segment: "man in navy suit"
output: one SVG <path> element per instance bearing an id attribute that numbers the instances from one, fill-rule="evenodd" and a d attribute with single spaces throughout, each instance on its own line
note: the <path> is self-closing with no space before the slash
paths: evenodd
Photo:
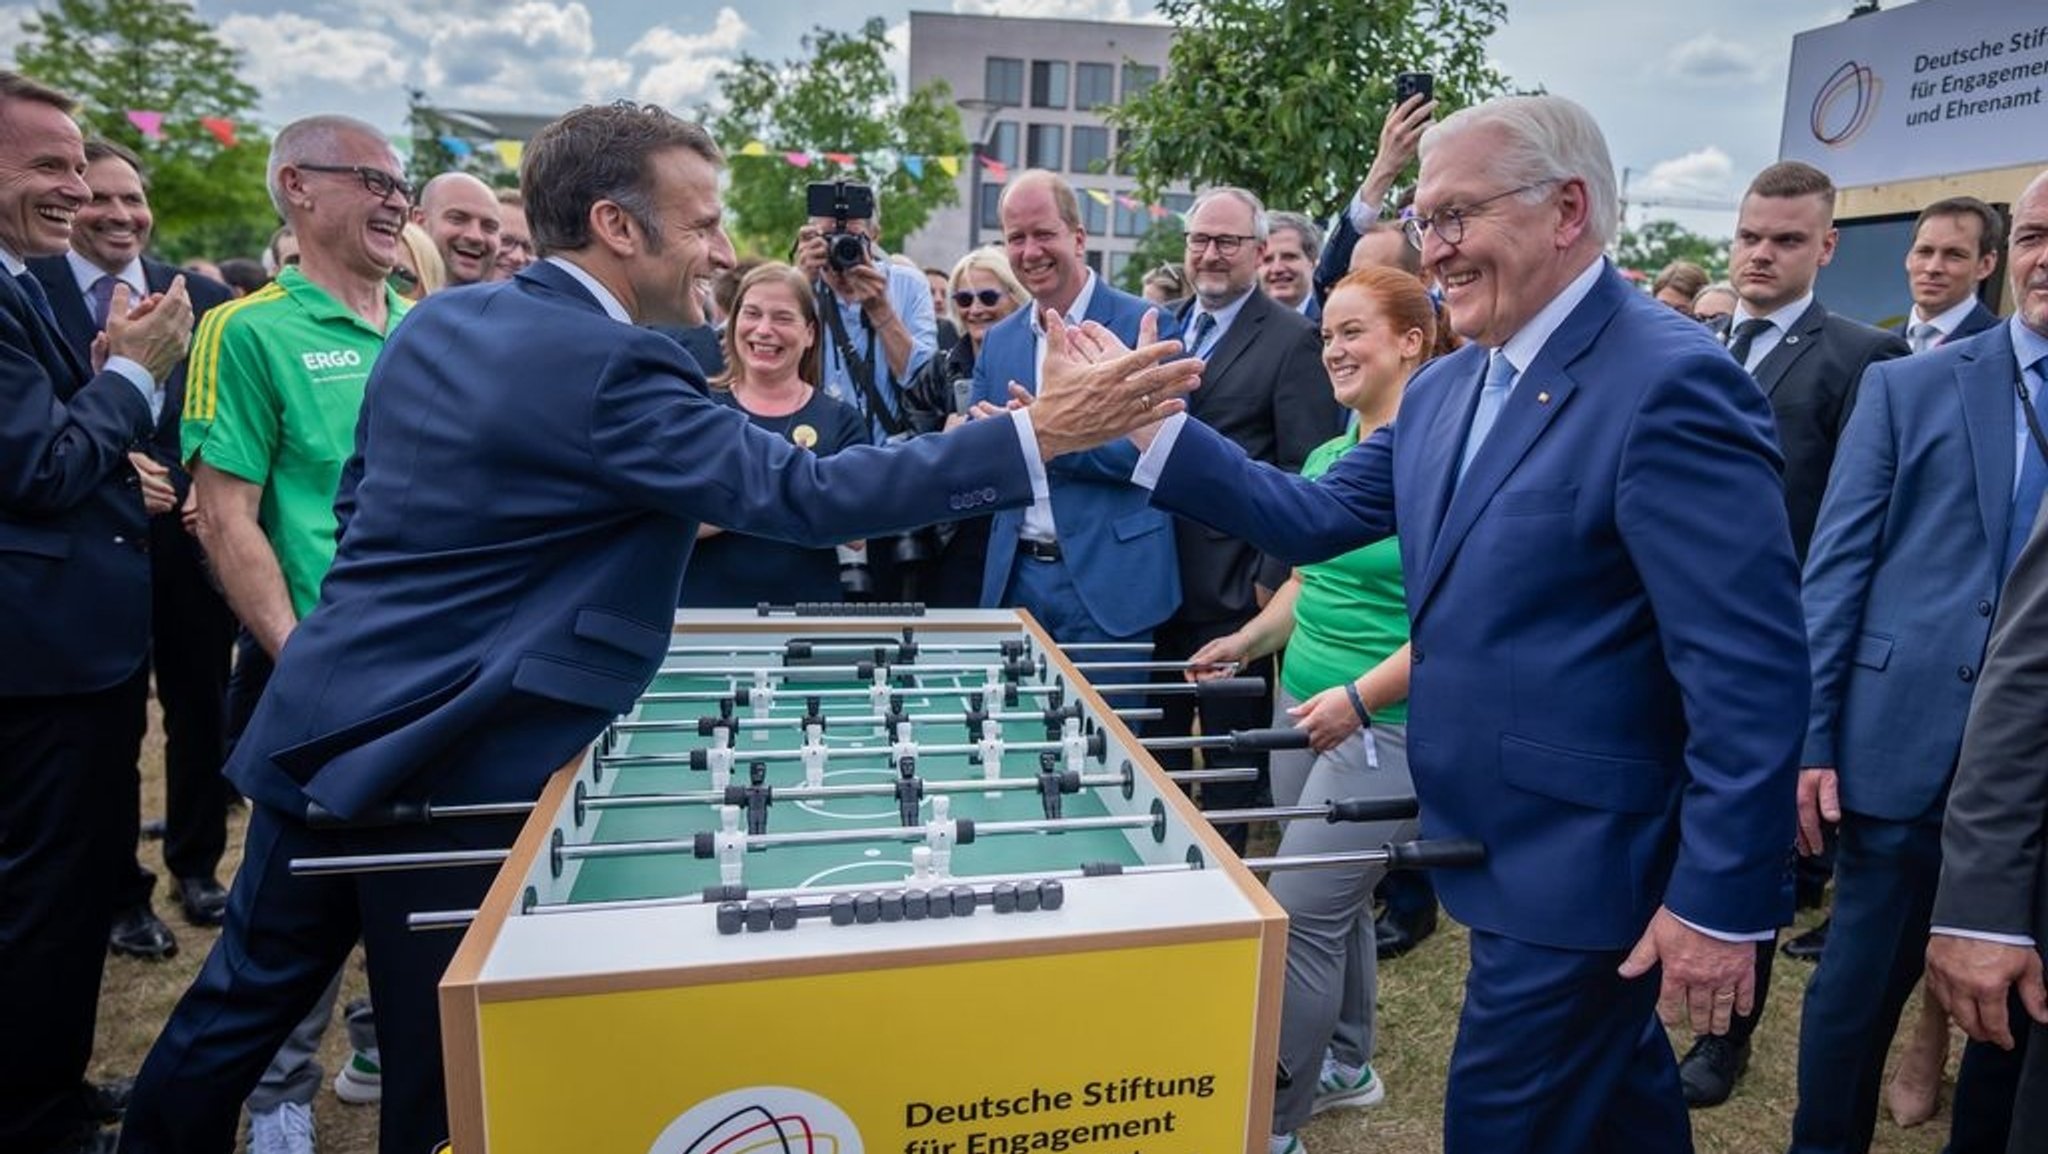
<path id="1" fill-rule="evenodd" d="M 1200 368 L 1193 360 L 1157 364 L 1178 346 L 1163 342 L 1122 363 L 1082 368 L 1061 350 L 1046 359 L 1048 386 L 1030 411 L 885 448 L 860 446 L 821 460 L 751 427 L 741 413 L 711 401 L 697 366 L 673 339 L 636 324 L 684 324 L 696 283 L 733 265 L 717 191 L 722 156 L 705 130 L 654 108 L 623 104 L 579 109 L 545 127 L 527 148 L 521 180 L 539 260 L 510 280 L 428 298 L 395 330 L 375 363 L 337 504 L 339 547 L 314 609 L 291 632 L 257 713 L 230 758 L 228 775 L 253 801 L 247 844 L 221 939 L 144 1064 L 121 1136 L 125 1151 L 221 1150 L 231 1145 L 240 1104 L 271 1055 L 361 935 L 378 1013 L 383 1072 L 380 1148 L 422 1152 L 447 1136 L 435 985 L 456 945 L 455 936 L 411 933 L 405 917 L 418 909 L 474 908 L 490 882 L 489 870 L 436 870 L 339 878 L 292 876 L 291 858 L 506 845 L 517 823 L 502 819 L 391 827 L 393 804 L 525 800 L 641 694 L 664 658 L 681 578 L 699 521 L 814 545 L 1027 503 L 1045 485 L 1038 459 L 1081 448 L 1177 409 Z M 351 824 L 337 829 L 309 825 L 313 805 Z"/>
<path id="2" fill-rule="evenodd" d="M 182 362 L 166 381 L 164 410 L 137 469 L 149 471 L 172 498 L 169 509 L 152 509 L 149 531 L 153 607 L 151 661 L 164 718 L 166 815 L 163 853 L 173 877 L 172 895 L 193 925 L 218 925 L 227 896 L 215 875 L 225 848 L 228 789 L 219 769 L 224 755 L 223 722 L 235 620 L 210 580 L 199 545 L 184 525 L 192 484 L 179 452 L 179 421 L 187 372 Z M 85 179 L 93 197 L 78 213 L 70 252 L 29 262 L 52 304 L 60 329 L 79 358 L 88 359 L 116 284 L 126 284 L 135 299 L 168 289 L 179 270 L 145 256 L 154 228 L 140 158 L 115 143 L 88 141 Z M 155 876 L 137 861 L 133 883 L 123 895 L 110 943 L 116 952 L 160 958 L 176 951 L 175 937 L 150 908 Z M 196 316 L 233 298 L 227 287 L 204 277 L 186 277 Z"/>
<path id="3" fill-rule="evenodd" d="M 2004 223 L 1996 209 L 1976 198 L 1964 196 L 1941 199 L 1926 206 L 1916 221 L 1913 242 L 1904 260 L 1913 307 L 1897 329 L 1916 353 L 1996 327 L 1997 318 L 1978 298 L 1981 285 L 1995 273 L 2004 242 Z"/>
<path id="4" fill-rule="evenodd" d="M 1413 629 L 1410 749 L 1425 835 L 1481 840 L 1487 863 L 1437 876 L 1445 907 L 1470 929 L 1471 968 L 1445 1103 L 1447 1152 L 1689 1151 L 1690 1131 L 1669 1042 L 1652 1008 L 1718 1032 L 1751 1000 L 1755 943 L 1790 916 L 1794 775 L 1808 684 L 1797 580 L 1767 399 L 1699 326 L 1634 290 L 1601 256 L 1619 221 L 1614 172 L 1598 125 L 1575 103 L 1546 96 L 1505 98 L 1459 112 L 1425 134 L 1412 235 L 1445 294 L 1450 323 L 1472 344 L 1425 367 L 1409 385 L 1398 417 L 1312 483 L 1260 464 L 1198 422 L 1178 419 L 1162 428 L 1139 466 L 1161 505 L 1244 537 L 1297 564 L 1330 556 L 1398 531 Z"/>
<path id="5" fill-rule="evenodd" d="M 1152 630 L 1174 612 L 1182 596 L 1171 517 L 1149 505 L 1146 493 L 1129 482 L 1137 452 L 1121 442 L 1048 462 L 1049 496 L 1025 509 L 998 512 L 992 520 L 982 591 L 982 605 L 1026 607 L 1061 642 L 1150 641 Z M 1037 389 L 1043 313 L 1051 309 L 1075 325 L 1093 320 L 1129 344 L 1150 305 L 1099 280 L 1083 261 L 1086 235 L 1074 189 L 1054 173 L 1034 169 L 1018 174 L 1005 188 L 998 208 L 1011 267 L 1034 301 L 989 329 L 975 366 L 973 398 L 983 417 Z"/>
<path id="6" fill-rule="evenodd" d="M 15 1042 L 0 1048 L 0 1150 L 32 1152 L 105 1149 L 85 1073 L 92 1049 L 103 958 L 119 885 L 133 867 L 134 815 L 107 801 L 132 790 L 133 754 L 145 693 L 150 604 L 146 514 L 128 453 L 149 439 L 164 398 L 159 383 L 183 358 L 192 319 L 182 280 L 133 311 L 128 289 L 118 288 L 110 299 L 103 364 L 96 371 L 69 349 L 26 259 L 60 255 L 69 247 L 76 213 L 89 201 L 83 140 L 67 97 L 14 73 L 0 70 L 0 269 L 0 475 L 0 654 L 0 838 L 0 1015 Z"/>
<path id="7" fill-rule="evenodd" d="M 2033 447 L 2018 407 L 2015 375 L 2048 345 L 2017 318 L 1980 335 L 1869 369 L 1836 458 L 1805 570 L 1804 598 L 1814 691 L 1799 788 L 1800 848 L 1819 850 L 1822 819 L 1840 821 L 1833 926 L 1803 1004 L 1799 1056 L 1799 1102 L 1790 1149 L 1801 1154 L 1869 1149 L 1886 1051 L 1921 965 L 1941 863 L 1941 820 L 2006 571 L 2039 506 L 2040 489 L 2017 483 Z"/>

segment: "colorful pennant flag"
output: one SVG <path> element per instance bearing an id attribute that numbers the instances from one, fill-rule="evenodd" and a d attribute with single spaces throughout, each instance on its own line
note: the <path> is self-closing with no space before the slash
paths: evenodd
<path id="1" fill-rule="evenodd" d="M 924 172 L 924 157 L 916 155 L 906 155 L 901 158 L 903 167 L 911 176 L 913 180 L 922 180 Z"/>
<path id="2" fill-rule="evenodd" d="M 217 139 L 224 148 L 232 148 L 238 146 L 233 122 L 225 118 L 215 117 L 201 117 L 200 125 Z"/>
<path id="3" fill-rule="evenodd" d="M 823 158 L 842 167 L 851 168 L 855 166 L 856 160 L 853 154 L 842 152 L 828 152 L 823 154 Z"/>
<path id="4" fill-rule="evenodd" d="M 437 139 L 441 146 L 455 158 L 460 159 L 468 157 L 474 150 L 469 141 L 460 137 L 451 135 L 442 135 Z"/>
<path id="5" fill-rule="evenodd" d="M 162 129 L 165 113 L 160 111 L 132 109 L 126 111 L 126 118 L 147 140 L 158 141 L 163 139 Z"/>
<path id="6" fill-rule="evenodd" d="M 1112 200 L 1110 194 L 1103 190 L 1091 188 L 1084 190 L 1091 199 L 1106 208 L 1111 206 Z"/>
<path id="7" fill-rule="evenodd" d="M 524 142 L 516 139 L 503 139 L 492 142 L 491 148 L 507 169 L 518 169 L 523 158 Z"/>
<path id="8" fill-rule="evenodd" d="M 790 151 L 784 153 L 784 159 L 793 166 L 800 168 L 808 168 L 812 162 L 812 158 L 809 153 L 800 151 Z"/>
<path id="9" fill-rule="evenodd" d="M 960 158 L 956 156 L 944 156 L 937 158 L 940 169 L 950 178 L 956 178 L 959 172 Z"/>
<path id="10" fill-rule="evenodd" d="M 751 140 L 739 150 L 738 155 L 753 157 L 765 157 L 769 155 L 769 151 L 764 143 L 758 140 Z"/>
<path id="11" fill-rule="evenodd" d="M 996 183 L 1003 183 L 1007 181 L 1007 166 L 987 156 L 983 156 L 982 161 L 983 167 Z"/>

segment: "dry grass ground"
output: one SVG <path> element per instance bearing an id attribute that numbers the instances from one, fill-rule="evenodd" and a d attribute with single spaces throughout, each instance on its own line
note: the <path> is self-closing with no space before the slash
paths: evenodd
<path id="1" fill-rule="evenodd" d="M 1465 933 L 1450 923 L 1411 955 L 1382 967 L 1378 1069 L 1390 1088 L 1386 1102 L 1375 1110 L 1335 1112 L 1313 1121 L 1302 1134 L 1314 1154 L 1404 1154 L 1441 1149 L 1442 1087 L 1462 994 Z M 1693 1114 L 1700 1154 L 1761 1154 L 1784 1149 L 1794 1100 L 1794 1070 L 1799 1004 L 1811 966 L 1780 960 L 1769 1012 L 1758 1034 L 1753 1065 L 1734 1098 L 1723 1107 Z M 160 964 L 109 957 L 102 995 L 95 1077 L 132 1073 L 218 934 L 186 925 L 160 884 L 157 908 L 180 938 L 180 955 Z M 369 1154 L 375 1150 L 376 1108 L 344 1106 L 324 1089 L 315 1104 L 321 1154 Z M 1946 1101 L 1941 1115 L 1928 1125 L 1905 1131 L 1883 1118 L 1872 1149 L 1880 1154 L 1930 1154 L 1941 1149 L 1948 1129 Z M 144 760 L 144 815 L 162 814 L 160 738 L 154 726 Z M 331 1073 L 346 1056 L 344 1031 L 337 1025 L 329 1031 L 323 1059 Z M 225 881 L 239 858 L 240 811 L 233 817 Z M 143 863 L 165 877 L 158 842 L 143 844 Z M 351 966 L 346 998 L 361 995 L 363 982 L 359 961 Z"/>

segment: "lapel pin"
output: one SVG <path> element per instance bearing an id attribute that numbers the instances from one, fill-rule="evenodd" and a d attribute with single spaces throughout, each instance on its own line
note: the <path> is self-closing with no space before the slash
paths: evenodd
<path id="1" fill-rule="evenodd" d="M 1536 400 L 1540 404 L 1548 404 L 1550 400 L 1550 394 L 1546 391 L 1542 391 L 1537 394 Z"/>
<path id="2" fill-rule="evenodd" d="M 1786 345 L 1796 345 L 1800 339 L 1797 334 L 1788 334 L 1785 339 Z"/>

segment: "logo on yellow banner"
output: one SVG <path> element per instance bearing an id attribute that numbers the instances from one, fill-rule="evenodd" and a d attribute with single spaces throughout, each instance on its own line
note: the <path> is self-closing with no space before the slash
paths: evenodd
<path id="1" fill-rule="evenodd" d="M 692 1106 L 660 1132 L 648 1154 L 863 1154 L 860 1132 L 844 1111 L 830 1101 L 803 1090 L 779 1086 L 755 1086 L 726 1092 Z"/>

